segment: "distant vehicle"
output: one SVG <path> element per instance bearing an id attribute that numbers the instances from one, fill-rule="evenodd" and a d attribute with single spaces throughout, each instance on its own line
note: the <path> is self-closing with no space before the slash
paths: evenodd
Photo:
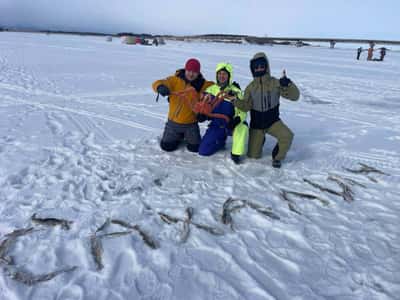
<path id="1" fill-rule="evenodd" d="M 136 43 L 135 37 L 133 36 L 122 36 L 121 41 L 121 42 L 125 44 L 132 45 Z"/>

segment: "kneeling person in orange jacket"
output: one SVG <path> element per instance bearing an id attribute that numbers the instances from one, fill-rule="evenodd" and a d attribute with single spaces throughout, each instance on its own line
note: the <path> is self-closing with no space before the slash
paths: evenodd
<path id="1" fill-rule="evenodd" d="M 200 63 L 197 59 L 191 58 L 186 63 L 184 69 L 177 70 L 175 74 L 164 79 L 155 81 L 152 86 L 154 91 L 165 97 L 168 96 L 169 106 L 168 118 L 160 144 L 160 147 L 165 151 L 175 151 L 184 140 L 187 144 L 187 149 L 192 152 L 198 152 L 199 145 L 201 140 L 199 128 L 195 112 L 193 111 L 192 107 L 198 100 L 201 94 L 205 89 L 214 84 L 213 82 L 205 80 L 203 76 L 200 72 Z M 190 91 L 181 97 L 178 92 Z"/>

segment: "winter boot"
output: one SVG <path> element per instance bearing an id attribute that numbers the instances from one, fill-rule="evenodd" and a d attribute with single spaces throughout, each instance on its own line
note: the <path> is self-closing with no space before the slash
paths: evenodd
<path id="1" fill-rule="evenodd" d="M 279 146 L 277 142 L 276 144 L 272 151 L 272 159 L 274 160 L 277 155 L 279 151 Z"/>
<path id="2" fill-rule="evenodd" d="M 281 166 L 281 161 L 280 160 L 276 160 L 274 159 L 272 163 L 272 166 L 275 168 L 280 168 Z"/>
<path id="3" fill-rule="evenodd" d="M 241 156 L 237 155 L 231 153 L 231 157 L 232 161 L 236 164 L 239 164 L 240 162 L 240 157 Z"/>

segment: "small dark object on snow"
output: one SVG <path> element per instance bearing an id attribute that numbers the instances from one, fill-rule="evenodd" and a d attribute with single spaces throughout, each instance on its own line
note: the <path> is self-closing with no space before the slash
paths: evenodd
<path id="1" fill-rule="evenodd" d="M 92 255 L 93 255 L 97 270 L 100 270 L 104 268 L 104 266 L 102 262 L 102 257 L 103 251 L 102 242 L 100 237 L 97 237 L 95 234 L 90 237 L 91 251 Z"/>
<path id="2" fill-rule="evenodd" d="M 281 161 L 280 160 L 276 160 L 274 159 L 272 163 L 272 166 L 275 168 L 281 168 Z"/>
<path id="3" fill-rule="evenodd" d="M 231 153 L 231 157 L 232 161 L 236 164 L 240 164 L 240 155 L 236 155 Z"/>
<path id="4" fill-rule="evenodd" d="M 192 225 L 209 233 L 215 235 L 223 235 L 223 232 L 217 228 L 215 228 L 201 224 L 193 222 L 192 220 L 193 214 L 194 213 L 193 208 L 189 207 L 185 210 L 187 216 L 185 219 L 177 218 L 168 215 L 164 213 L 158 213 L 161 219 L 168 224 L 183 222 L 184 227 L 181 233 L 181 242 L 185 242 L 187 239 L 189 235 L 190 231 L 190 225 Z"/>
<path id="5" fill-rule="evenodd" d="M 390 176 L 390 175 L 379 170 L 375 168 L 362 163 L 360 163 L 358 164 L 362 167 L 361 168 L 357 170 L 353 169 L 345 168 L 344 169 L 350 172 L 357 174 L 361 174 L 365 173 L 367 174 L 372 173 L 376 173 L 384 175 Z"/>
<path id="6" fill-rule="evenodd" d="M 71 229 L 70 228 L 70 225 L 73 224 L 73 221 L 63 220 L 65 219 L 49 218 L 38 218 L 36 215 L 38 214 L 34 213 L 31 218 L 32 222 L 48 226 L 56 226 L 60 225 L 62 229 L 67 230 Z"/>
<path id="7" fill-rule="evenodd" d="M 320 198 L 317 196 L 311 194 L 307 194 L 294 191 L 285 191 L 286 195 L 290 194 L 301 197 L 307 199 L 313 200 L 317 200 L 321 202 L 322 204 L 326 206 L 329 205 L 329 201 L 328 201 L 324 199 Z"/>
<path id="8" fill-rule="evenodd" d="M 137 225 L 132 225 L 122 220 L 114 219 L 113 220 L 112 218 L 111 223 L 120 225 L 120 226 L 134 230 L 138 232 L 142 239 L 150 248 L 155 249 L 159 248 L 159 245 L 147 234 Z"/>
<path id="9" fill-rule="evenodd" d="M 341 181 L 337 178 L 329 176 L 328 179 L 329 180 L 336 182 L 342 189 L 342 196 L 345 201 L 350 202 L 354 201 L 354 194 L 350 187 L 343 182 Z"/>
<path id="10" fill-rule="evenodd" d="M 55 271 L 50 273 L 38 275 L 35 275 L 28 272 L 15 269 L 10 271 L 11 270 L 8 270 L 9 276 L 13 279 L 26 285 L 31 286 L 37 283 L 48 281 L 52 279 L 62 273 L 70 272 L 75 270 L 79 267 L 75 266 L 74 266 L 72 267 L 66 268 Z"/>

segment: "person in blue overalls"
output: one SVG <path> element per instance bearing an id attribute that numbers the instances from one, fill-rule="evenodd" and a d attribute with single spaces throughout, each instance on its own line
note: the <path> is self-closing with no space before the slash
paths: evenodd
<path id="1" fill-rule="evenodd" d="M 206 132 L 201 141 L 199 148 L 199 154 L 203 156 L 209 156 L 225 147 L 226 140 L 229 135 L 233 135 L 231 157 L 235 163 L 240 163 L 240 158 L 245 152 L 245 148 L 247 140 L 248 128 L 246 120 L 247 114 L 239 109 L 234 107 L 231 100 L 236 99 L 241 100 L 243 95 L 239 85 L 233 81 L 233 68 L 231 64 L 227 63 L 219 63 L 216 68 L 216 77 L 217 83 L 207 88 L 204 92 L 218 98 L 223 92 L 226 97 L 214 108 L 209 116 L 205 115 L 198 115 L 199 122 L 204 121 L 207 119 L 211 121 Z M 222 119 L 221 115 L 226 116 Z"/>

